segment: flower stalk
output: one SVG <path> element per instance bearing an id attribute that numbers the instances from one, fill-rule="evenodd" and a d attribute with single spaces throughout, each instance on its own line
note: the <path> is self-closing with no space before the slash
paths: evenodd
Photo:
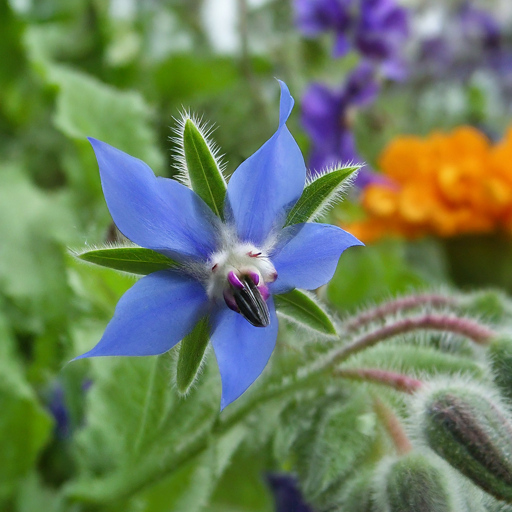
<path id="1" fill-rule="evenodd" d="M 351 343 L 330 353 L 330 364 L 340 363 L 352 355 L 362 351 L 375 345 L 380 342 L 397 335 L 404 334 L 420 329 L 425 329 L 452 332 L 464 336 L 481 345 L 487 345 L 496 336 L 495 332 L 483 325 L 471 319 L 452 316 L 433 314 L 426 314 L 426 315 L 400 320 L 373 331 L 358 338 Z"/>
<path id="2" fill-rule="evenodd" d="M 421 381 L 403 374 L 374 368 L 349 368 L 347 369 L 339 369 L 334 372 L 335 376 L 347 379 L 380 384 L 390 387 L 396 390 L 410 394 L 412 394 L 420 389 L 424 385 Z"/>
<path id="3" fill-rule="evenodd" d="M 388 316 L 409 310 L 425 306 L 434 308 L 451 307 L 457 306 L 458 302 L 455 297 L 445 296 L 438 294 L 419 294 L 400 298 L 387 302 L 360 314 L 345 322 L 344 327 L 345 331 L 355 331 L 373 322 L 384 320 Z"/>
<path id="4" fill-rule="evenodd" d="M 393 443 L 399 455 L 404 455 L 412 451 L 413 448 L 411 442 L 407 436 L 403 427 L 400 421 L 391 409 L 378 398 L 374 396 L 374 409 L 377 416 L 382 423 Z"/>

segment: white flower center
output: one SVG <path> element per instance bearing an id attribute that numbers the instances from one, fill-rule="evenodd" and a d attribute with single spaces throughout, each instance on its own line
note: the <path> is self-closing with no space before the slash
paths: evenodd
<path id="1" fill-rule="evenodd" d="M 260 249 L 249 243 L 242 243 L 238 242 L 233 244 L 233 246 L 219 251 L 211 256 L 209 263 L 210 267 L 210 272 L 206 287 L 208 295 L 211 299 L 219 299 L 225 296 L 225 292 L 232 284 L 233 277 L 230 273 L 239 278 L 249 277 L 258 288 L 265 289 L 265 285 L 274 281 L 277 277 L 277 273 L 275 268 L 266 254 Z"/>

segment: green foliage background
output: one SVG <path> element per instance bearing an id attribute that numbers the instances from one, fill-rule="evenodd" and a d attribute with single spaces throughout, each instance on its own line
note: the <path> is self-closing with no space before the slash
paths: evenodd
<path id="1" fill-rule="evenodd" d="M 281 393 L 280 385 L 292 390 L 297 368 L 310 363 L 332 346 L 319 343 L 307 329 L 300 336 L 284 322 L 273 362 L 257 385 L 219 417 L 220 378 L 211 352 L 199 381 L 186 399 L 179 397 L 172 383 L 176 351 L 158 357 L 69 361 L 97 343 L 121 295 L 133 284 L 133 277 L 80 263 L 68 253 L 68 248 L 94 247 L 114 238 L 112 223 L 102 195 L 96 161 L 85 137 L 94 136 L 146 161 L 160 175 L 173 177 L 171 127 L 181 108 L 189 109 L 220 126 L 214 134 L 232 171 L 271 135 L 277 123 L 278 88 L 274 76 L 286 81 L 297 101 L 307 82 L 319 76 L 342 77 L 356 57 L 352 56 L 329 71 L 329 54 L 320 43 L 301 41 L 293 27 L 290 2 L 277 0 L 245 12 L 241 1 L 240 48 L 233 54 L 216 54 L 200 20 L 201 1 L 138 1 L 130 16 L 115 15 L 112 2 L 97 0 L 41 0 L 29 2 L 0 0 L 0 315 L 0 510 L 8 512 L 86 512 L 98 510 L 113 512 L 219 511 L 263 512 L 275 509 L 264 479 L 266 471 L 294 471 L 300 477 L 305 494 L 321 508 L 355 469 L 375 460 L 390 447 L 377 425 L 367 385 L 327 380 L 310 388 L 297 382 L 301 395 Z M 322 292 L 334 314 L 345 315 L 367 301 L 379 301 L 393 294 L 449 282 L 439 247 L 435 243 L 408 245 L 395 240 L 345 253 L 331 286 Z M 409 369 L 413 373 L 467 373 L 484 378 L 480 360 L 463 341 L 453 353 L 421 342 L 405 347 L 397 342 L 365 354 L 367 362 L 387 360 L 389 368 Z M 307 141 L 300 129 L 298 107 L 288 126 L 306 153 Z M 266 41 L 265 52 L 251 53 L 247 45 L 250 33 Z M 51 407 L 65 406 L 67 427 L 63 432 Z M 376 139 L 376 147 L 400 129 L 399 120 Z M 401 406 L 400 399 L 387 390 L 388 400 Z M 410 107 L 404 97 L 402 111 Z"/>

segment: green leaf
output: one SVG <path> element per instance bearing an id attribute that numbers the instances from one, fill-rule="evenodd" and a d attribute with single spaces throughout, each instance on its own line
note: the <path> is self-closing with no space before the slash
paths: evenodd
<path id="1" fill-rule="evenodd" d="M 324 174 L 307 184 L 300 198 L 289 213 L 286 221 L 285 226 L 307 222 L 311 222 L 316 219 L 321 215 L 336 201 L 346 184 L 346 180 L 361 166 L 353 166 L 339 169 Z"/>
<path id="2" fill-rule="evenodd" d="M 242 425 L 237 425 L 218 439 L 213 440 L 207 449 L 190 463 L 184 465 L 174 473 L 140 495 L 139 501 L 141 505 L 136 509 L 142 512 L 169 511 L 176 512 L 198 512 L 204 510 L 209 503 L 212 494 L 219 480 L 230 464 L 232 456 L 236 452 L 247 433 L 247 429 Z"/>
<path id="3" fill-rule="evenodd" d="M 356 247 L 346 251 L 340 259 L 335 273 L 327 288 L 327 294 L 329 301 L 339 308 L 344 310 L 369 301 L 382 301 L 391 294 L 406 293 L 412 288 L 419 289 L 427 283 L 408 263 L 406 251 L 406 243 L 401 240 L 394 240 L 388 239 L 369 245 L 362 250 Z"/>
<path id="4" fill-rule="evenodd" d="M 47 66 L 47 80 L 58 87 L 59 92 L 57 96 L 54 123 L 59 130 L 70 138 L 82 140 L 90 136 L 108 143 L 141 159 L 156 171 L 163 169 L 163 159 L 157 145 L 155 130 L 150 126 L 151 109 L 140 93 L 133 91 L 122 91 L 104 83 L 91 76 L 64 66 L 51 64 Z"/>
<path id="5" fill-rule="evenodd" d="M 324 510 L 334 508 L 330 502 L 332 493 L 336 493 L 340 486 L 340 480 L 354 474 L 368 459 L 375 456 L 377 429 L 369 395 L 363 390 L 354 390 L 343 399 L 341 395 L 316 397 L 316 412 L 309 403 L 309 412 L 299 405 L 296 410 L 307 422 L 297 418 L 303 429 L 293 446 L 296 468 L 306 500 Z"/>
<path id="6" fill-rule="evenodd" d="M 36 464 L 38 454 L 43 449 L 50 437 L 52 428 L 52 421 L 48 414 L 40 405 L 33 391 L 26 381 L 20 366 L 14 359 L 1 359 L 0 364 L 0 439 L 4 440 L 0 453 L 0 509 L 2 501 L 15 491 L 19 483 Z"/>
<path id="7" fill-rule="evenodd" d="M 274 296 L 275 305 L 279 313 L 287 319 L 302 326 L 327 334 L 336 334 L 336 329 L 330 317 L 312 297 L 303 291 L 295 290 L 284 294 Z"/>
<path id="8" fill-rule="evenodd" d="M 135 274 L 146 275 L 161 270 L 172 268 L 178 266 L 177 262 L 153 250 L 137 247 L 113 247 L 109 248 L 97 249 L 75 255 L 80 259 L 98 265 L 118 270 Z"/>
<path id="9" fill-rule="evenodd" d="M 157 357 L 121 358 L 100 358 L 88 360 L 94 385 L 87 396 L 86 424 L 75 437 L 79 465 L 82 470 L 75 481 L 69 483 L 65 492 L 74 499 L 97 503 L 109 501 L 122 503 L 125 499 L 170 475 L 183 463 L 179 460 L 191 461 L 193 453 L 198 454 L 209 446 L 211 427 L 218 415 L 220 390 L 217 368 L 212 364 L 206 364 L 197 385 L 193 388 L 186 399 L 181 398 L 172 388 L 170 370 L 173 354 L 167 353 Z M 89 347 L 97 341 L 97 330 L 90 331 L 86 323 L 79 337 L 89 337 Z M 72 364 L 86 364 L 81 360 Z"/>
<path id="10" fill-rule="evenodd" d="M 192 188 L 205 202 L 218 217 L 223 218 L 223 209 L 227 186 L 215 156 L 215 151 L 207 140 L 202 132 L 194 123 L 191 119 L 187 119 L 184 124 L 183 139 L 183 146 L 185 159 Z"/>
<path id="11" fill-rule="evenodd" d="M 195 380 L 200 368 L 207 345 L 210 338 L 210 326 L 208 316 L 200 320 L 192 331 L 181 342 L 177 367 L 176 379 L 178 391 L 182 394 L 186 394 Z"/>

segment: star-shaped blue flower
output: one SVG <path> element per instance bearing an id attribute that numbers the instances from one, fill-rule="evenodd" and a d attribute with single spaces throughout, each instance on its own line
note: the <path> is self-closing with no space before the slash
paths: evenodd
<path id="1" fill-rule="evenodd" d="M 159 252 L 179 262 L 180 267 L 155 272 L 142 278 L 121 298 L 101 340 L 94 348 L 80 357 L 105 356 L 140 356 L 161 354 L 169 350 L 185 337 L 204 316 L 210 316 L 211 339 L 222 379 L 221 409 L 226 407 L 243 393 L 264 370 L 276 343 L 278 322 L 272 296 L 298 288 L 315 289 L 332 279 L 340 254 L 350 246 L 362 245 L 355 237 L 335 226 L 316 223 L 297 224 L 283 228 L 287 213 L 301 196 L 305 185 L 306 169 L 300 150 L 285 124 L 295 103 L 285 84 L 281 82 L 279 127 L 273 136 L 255 153 L 240 165 L 229 180 L 224 208 L 225 221 L 221 221 L 198 195 L 178 181 L 155 176 L 145 163 L 103 142 L 90 138 L 98 161 L 104 195 L 111 214 L 119 230 L 134 243 Z"/>

